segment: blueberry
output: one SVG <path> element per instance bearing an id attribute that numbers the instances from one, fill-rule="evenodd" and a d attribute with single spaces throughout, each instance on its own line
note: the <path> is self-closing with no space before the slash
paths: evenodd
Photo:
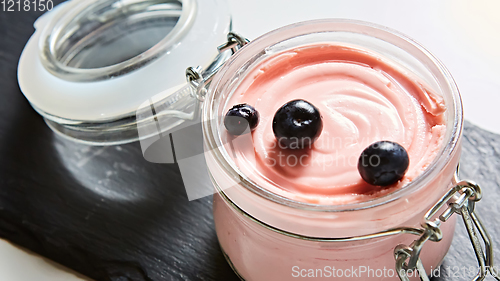
<path id="1" fill-rule="evenodd" d="M 251 130 L 255 129 L 259 122 L 259 114 L 257 110 L 253 107 L 247 104 L 239 104 L 232 107 L 227 113 L 224 120 L 224 124 L 229 133 L 236 135 L 240 135 L 244 133 L 249 125 Z"/>
<path id="2" fill-rule="evenodd" d="M 371 145 L 364 150 L 360 156 L 358 162 L 358 170 L 362 178 L 369 184 L 377 186 L 387 186 L 395 183 L 402 179 L 408 169 L 409 163 L 409 157 L 406 149 L 397 143 L 389 141 L 380 141 Z"/>
<path id="3" fill-rule="evenodd" d="M 293 100 L 283 105 L 276 113 L 273 120 L 273 131 L 276 138 L 279 142 L 280 146 L 292 149 L 300 149 L 308 147 L 310 148 L 312 144 L 318 137 L 321 133 L 323 126 L 321 114 L 317 108 L 305 100 Z"/>

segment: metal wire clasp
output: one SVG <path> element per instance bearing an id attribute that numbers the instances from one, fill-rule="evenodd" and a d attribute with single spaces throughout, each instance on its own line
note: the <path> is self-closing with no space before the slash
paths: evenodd
<path id="1" fill-rule="evenodd" d="M 458 178 L 458 168 L 453 181 L 454 186 L 425 214 L 424 219 L 421 225 L 423 233 L 410 246 L 399 244 L 394 251 L 396 262 L 396 270 L 399 277 L 402 281 L 410 281 L 407 272 L 417 270 L 422 281 L 429 281 L 428 276 L 423 266 L 419 256 L 423 245 L 428 241 L 439 242 L 442 238 L 442 233 L 440 228 L 440 224 L 447 221 L 455 212 L 461 216 L 464 222 L 478 262 L 479 268 L 479 273 L 471 280 L 476 281 L 483 280 L 489 272 L 496 280 L 500 279 L 494 266 L 493 255 L 493 250 L 490 237 L 481 221 L 475 212 L 475 203 L 481 200 L 482 195 L 480 187 L 475 183 L 471 181 L 460 181 Z M 445 204 L 448 204 L 448 208 L 436 218 L 432 219 Z M 483 240 L 485 248 L 482 247 L 480 239 Z"/>
<path id="2" fill-rule="evenodd" d="M 212 63 L 205 69 L 203 71 L 201 66 L 193 67 L 188 67 L 186 70 L 186 78 L 188 82 L 194 87 L 198 89 L 197 94 L 199 99 L 203 101 L 206 91 L 206 87 L 211 81 L 213 77 L 220 69 L 229 58 L 241 48 L 251 41 L 241 35 L 232 31 L 227 34 L 227 42 L 221 45 L 217 48 L 219 53 Z"/>

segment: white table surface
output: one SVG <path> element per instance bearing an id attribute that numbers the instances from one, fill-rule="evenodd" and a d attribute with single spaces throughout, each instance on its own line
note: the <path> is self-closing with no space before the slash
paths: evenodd
<path id="1" fill-rule="evenodd" d="M 494 0 L 487 1 L 483 0 L 421 0 L 417 1 L 385 0 L 340 0 L 227 0 L 232 10 L 234 30 L 251 39 L 255 38 L 264 33 L 285 25 L 300 21 L 323 18 L 346 18 L 368 21 L 387 26 L 405 33 L 424 45 L 448 67 L 460 88 L 463 100 L 466 119 L 483 128 L 500 134 L 500 111 L 496 107 L 500 102 L 500 37 L 497 33 L 500 29 L 500 18 L 498 14 L 500 7 L 500 1 Z M 69 281 L 86 280 L 51 262 L 14 246 L 0 239 L 0 280 L 19 281 Z"/>

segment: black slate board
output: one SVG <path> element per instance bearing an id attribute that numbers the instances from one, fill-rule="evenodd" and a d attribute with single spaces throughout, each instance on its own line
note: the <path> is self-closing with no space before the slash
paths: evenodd
<path id="1" fill-rule="evenodd" d="M 210 197 L 188 202 L 179 171 L 175 164 L 151 164 L 144 160 L 138 143 L 113 147 L 89 147 L 71 142 L 54 135 L 29 105 L 18 89 L 16 74 L 17 62 L 24 45 L 33 31 L 33 22 L 42 13 L 30 12 L 0 12 L 0 236 L 97 280 L 123 281 L 128 280 L 238 280 L 225 261 L 219 248 L 213 225 Z M 493 238 L 495 246 L 500 247 L 500 203 L 500 173 L 500 136 L 482 130 L 466 122 L 462 163 L 462 177 L 473 179 L 481 184 L 486 195 L 478 208 Z M 474 256 L 464 228 L 458 226 L 452 247 L 443 264 L 443 268 L 459 265 L 475 265 Z M 449 276 L 443 269 L 440 277 L 432 280 L 471 280 L 466 278 Z M 494 252 L 500 257 L 498 248 Z"/>

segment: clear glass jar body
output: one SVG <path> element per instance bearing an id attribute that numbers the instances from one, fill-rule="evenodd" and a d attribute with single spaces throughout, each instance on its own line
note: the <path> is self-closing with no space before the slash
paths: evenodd
<path id="1" fill-rule="evenodd" d="M 235 272 L 244 280 L 294 280 L 313 277 L 334 278 L 334 280 L 399 280 L 395 270 L 394 247 L 400 244 L 409 245 L 417 237 L 411 234 L 403 234 L 382 238 L 348 242 L 333 241 L 295 237 L 290 237 L 285 233 L 278 232 L 265 226 L 238 210 L 219 193 L 214 196 L 214 217 L 216 224 L 216 230 L 221 247 L 227 260 Z M 436 243 L 430 242 L 425 245 L 420 256 L 428 273 L 432 274 L 442 261 L 450 246 L 454 233 L 456 217 L 441 226 L 444 237 L 442 241 Z M 420 280 L 416 272 L 414 276 L 410 273 L 411 280 Z M 418 221 L 413 227 L 418 227 Z"/>
<path id="2" fill-rule="evenodd" d="M 203 108 L 204 136 L 208 168 L 217 192 L 214 196 L 214 218 L 218 237 L 222 248 L 235 271 L 245 280 L 295 280 L 300 277 L 318 277 L 351 280 L 356 277 L 362 280 L 399 280 L 395 273 L 394 248 L 400 243 L 409 244 L 417 237 L 411 234 L 396 234 L 378 238 L 341 240 L 348 237 L 358 237 L 402 227 L 419 228 L 425 213 L 449 190 L 459 160 L 462 123 L 462 108 L 458 90 L 451 76 L 441 63 L 422 47 L 407 37 L 394 31 L 367 23 L 345 20 L 321 20 L 296 24 L 273 31 L 255 40 L 236 53 L 214 78 L 209 88 Z M 447 129 L 442 147 L 436 158 L 422 174 L 405 187 L 387 195 L 365 202 L 334 206 L 309 204 L 291 200 L 265 190 L 239 171 L 226 150 L 220 136 L 223 113 L 227 101 L 245 75 L 263 58 L 276 52 L 317 42 L 332 42 L 353 44 L 373 51 L 395 62 L 421 78 L 437 93 L 443 96 L 447 108 L 446 115 Z M 439 265 L 451 244 L 456 220 L 451 219 L 441 226 L 444 238 L 439 242 L 428 242 L 422 251 L 421 257 L 428 274 Z"/>

